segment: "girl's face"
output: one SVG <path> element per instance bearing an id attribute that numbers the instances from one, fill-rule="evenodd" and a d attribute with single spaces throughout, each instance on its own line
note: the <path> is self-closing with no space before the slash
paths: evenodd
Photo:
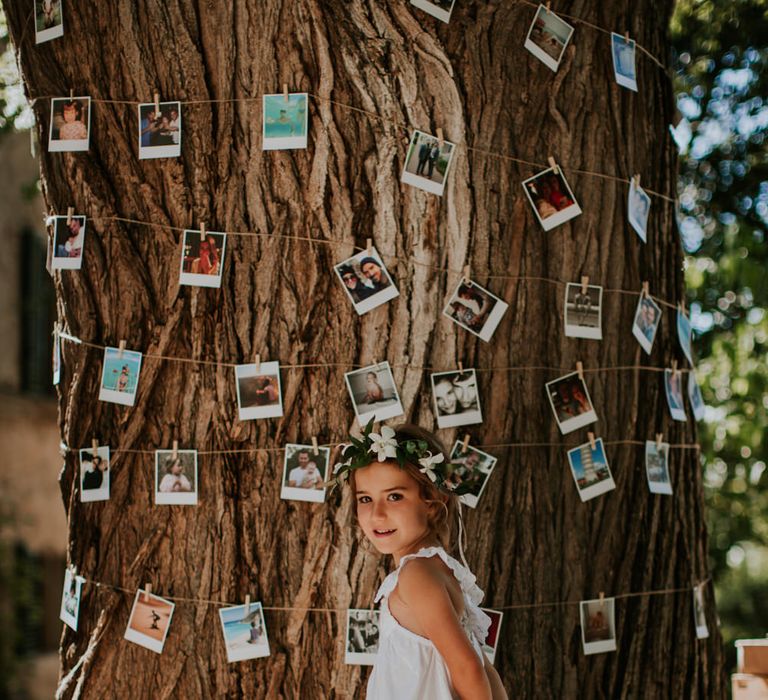
<path id="1" fill-rule="evenodd" d="M 422 499 L 418 482 L 394 462 L 380 462 L 355 470 L 355 480 L 358 521 L 365 535 L 381 553 L 393 555 L 397 564 L 401 557 L 415 551 L 432 538 L 429 522 L 430 505 Z"/>
<path id="2" fill-rule="evenodd" d="M 66 123 L 74 123 L 77 119 L 77 113 L 75 107 L 64 107 L 63 112 L 63 118 Z"/>

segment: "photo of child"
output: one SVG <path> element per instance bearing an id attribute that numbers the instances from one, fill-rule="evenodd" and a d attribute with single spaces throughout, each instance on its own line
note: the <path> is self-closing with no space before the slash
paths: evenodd
<path id="1" fill-rule="evenodd" d="M 99 400 L 130 406 L 134 405 L 135 397 L 141 368 L 142 356 L 140 352 L 130 351 L 112 347 L 105 348 Z"/>
<path id="2" fill-rule="evenodd" d="M 287 444 L 285 448 L 285 455 L 281 498 L 285 499 L 315 502 L 323 502 L 325 498 L 325 481 L 327 477 L 327 470 L 330 458 L 330 448 L 318 446 L 316 455 L 312 445 Z"/>
<path id="3" fill-rule="evenodd" d="M 51 119 L 49 137 L 49 152 L 70 152 L 87 151 L 89 147 L 90 115 L 90 97 L 83 96 L 70 98 L 52 98 L 51 103 Z"/>
<path id="4" fill-rule="evenodd" d="M 282 94 L 263 95 L 263 129 L 262 150 L 307 149 L 308 119 L 308 93 L 292 93 L 286 97 Z"/>
<path id="5" fill-rule="evenodd" d="M 574 28 L 545 6 L 540 4 L 530 27 L 524 46 L 528 50 L 555 73 L 557 69 L 573 32 Z"/>
<path id="6" fill-rule="evenodd" d="M 549 168 L 522 182 L 524 190 L 538 221 L 546 232 L 581 214 L 581 210 L 560 168 L 555 169 Z"/>
<path id="7" fill-rule="evenodd" d="M 62 0 L 34 0 L 35 18 L 35 26 L 36 44 L 38 44 L 63 36 L 63 27 Z"/>
<path id="8" fill-rule="evenodd" d="M 249 604 L 223 608 L 219 610 L 219 615 L 223 633 L 227 655 L 228 663 L 269 656 L 270 652 L 265 622 L 261 603 L 257 602 Z"/>
<path id="9" fill-rule="evenodd" d="M 177 450 L 175 454 L 173 450 L 155 450 L 155 504 L 198 505 L 197 450 Z"/>
<path id="10" fill-rule="evenodd" d="M 585 655 L 608 652 L 616 650 L 615 616 L 615 598 L 602 598 L 594 600 L 580 601 L 580 613 L 583 648 Z"/>
<path id="11" fill-rule="evenodd" d="M 139 104 L 139 159 L 148 159 L 180 156 L 182 132 L 181 115 L 181 102 L 150 103 Z"/>
<path id="12" fill-rule="evenodd" d="M 239 365 L 235 367 L 237 396 L 240 420 L 248 420 L 275 417 L 279 417 L 283 415 L 279 362 L 261 362 L 257 370 L 256 364 Z"/>
<path id="13" fill-rule="evenodd" d="M 188 230 L 183 231 L 180 277 L 178 282 L 182 285 L 186 285 L 216 288 L 220 287 L 226 241 L 226 233 L 206 232 L 204 237 L 199 230 Z"/>
<path id="14" fill-rule="evenodd" d="M 448 172 L 455 148 L 453 143 L 444 141 L 441 145 L 437 137 L 415 130 L 410 142 L 401 179 L 403 183 L 411 185 L 442 197 Z"/>
<path id="15" fill-rule="evenodd" d="M 398 296 L 399 292 L 375 248 L 371 247 L 370 251 L 363 251 L 335 266 L 334 270 L 341 281 L 347 295 L 352 302 L 357 313 L 361 315 Z"/>
<path id="16" fill-rule="evenodd" d="M 363 426 L 372 418 L 379 421 L 398 416 L 404 413 L 397 390 L 389 363 L 387 361 L 345 373 L 345 380 L 359 424 Z"/>
<path id="17" fill-rule="evenodd" d="M 53 221 L 54 225 L 51 262 L 51 269 L 69 269 L 76 270 L 81 269 L 85 232 L 85 226 L 86 220 L 85 216 L 73 216 L 69 218 L 65 216 L 54 216 Z"/>

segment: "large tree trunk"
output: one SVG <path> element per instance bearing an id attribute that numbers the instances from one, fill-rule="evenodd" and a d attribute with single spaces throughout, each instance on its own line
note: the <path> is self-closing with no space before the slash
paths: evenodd
<path id="1" fill-rule="evenodd" d="M 384 357 L 392 362 L 408 419 L 433 427 L 427 367 L 450 369 L 458 363 L 479 368 L 485 421 L 472 435 L 473 443 L 562 443 L 556 446 L 491 449 L 501 460 L 477 509 L 467 514 L 469 560 L 491 607 L 687 586 L 708 576 L 701 476 L 695 451 L 672 451 L 673 497 L 648 494 L 641 447 L 626 444 L 608 449 L 617 489 L 582 505 L 567 465 L 565 448 L 586 441 L 584 430 L 561 439 L 547 402 L 543 383 L 565 373 L 553 368 L 667 365 L 680 354 L 669 309 L 651 358 L 645 358 L 630 331 L 637 297 L 606 292 L 603 342 L 564 338 L 562 285 L 492 275 L 543 277 L 637 290 L 647 278 L 652 293 L 671 300 L 683 297 L 682 257 L 672 204 L 654 199 L 647 246 L 626 225 L 626 184 L 574 172 L 643 173 L 643 185 L 659 192 L 674 193 L 676 158 L 666 127 L 674 112 L 669 77 L 639 53 L 639 94 L 614 84 L 608 36 L 580 24 L 556 75 L 522 48 L 535 9 L 526 3 L 459 0 L 447 27 L 402 0 L 66 3 L 64 38 L 35 47 L 30 2 L 4 2 L 30 97 L 88 94 L 95 98 L 150 102 L 157 87 L 164 99 L 213 101 L 184 106 L 181 158 L 139 162 L 135 104 L 94 103 L 89 154 L 41 154 L 42 185 L 49 209 L 62 214 L 70 204 L 90 218 L 83 270 L 56 274 L 60 322 L 82 339 L 158 354 L 230 363 L 274 359 L 339 365 L 283 371 L 284 419 L 238 422 L 232 368 L 145 359 L 134 409 L 98 402 L 101 352 L 65 343 L 60 402 L 61 439 L 72 447 L 87 446 L 96 435 L 115 452 L 111 501 L 81 505 L 76 487 L 77 455 L 69 452 L 60 482 L 69 520 L 69 557 L 86 578 L 134 590 L 149 580 L 159 595 L 235 602 L 248 595 L 268 606 L 366 608 L 390 563 L 362 544 L 348 491 L 319 506 L 280 500 L 280 452 L 200 456 L 201 501 L 198 507 L 153 506 L 153 457 L 118 451 L 179 445 L 206 450 L 277 448 L 289 441 L 338 441 L 352 423 L 343 372 Z M 368 671 L 343 664 L 345 615 L 326 612 L 267 611 L 271 658 L 227 665 L 215 605 L 178 602 L 162 657 L 122 640 L 133 595 L 87 585 L 77 634 L 66 628 L 62 640 L 62 674 L 91 649 L 65 697 L 358 697 Z M 618 652 L 588 658 L 582 655 L 577 606 L 507 610 L 496 663 L 511 697 L 723 697 L 721 640 L 708 587 L 709 641 L 695 640 L 690 592 L 617 601 Z M 586 375 L 603 438 L 644 440 L 661 431 L 671 442 L 694 443 L 695 426 L 670 421 L 659 373 L 607 370 Z M 110 221 L 111 215 L 185 228 L 205 220 L 212 231 L 261 231 L 265 237 L 230 237 L 221 291 L 178 286 L 179 231 Z M 398 298 L 358 319 L 331 269 L 369 236 L 385 255 L 401 292 Z M 506 154 L 541 163 L 551 154 L 560 162 L 585 214 L 545 234 L 528 208 L 520 182 L 538 170 L 490 154 Z M 672 2 L 608 3 L 580 1 L 555 9 L 630 34 L 657 56 L 666 56 L 666 27 Z M 490 152 L 458 150 L 443 199 L 399 183 L 410 127 L 443 131 L 447 140 Z M 439 313 L 459 274 L 467 261 L 475 279 L 511 304 L 491 343 L 479 342 Z M 308 151 L 261 152 L 261 94 L 282 90 L 312 92 Z M 47 142 L 49 100 L 35 102 L 39 137 Z M 287 239 L 310 235 L 317 243 Z"/>

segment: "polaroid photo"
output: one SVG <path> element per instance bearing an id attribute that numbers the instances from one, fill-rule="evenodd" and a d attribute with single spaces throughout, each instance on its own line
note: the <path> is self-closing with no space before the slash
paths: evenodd
<path id="1" fill-rule="evenodd" d="M 581 601 L 580 606 L 580 615 L 582 634 L 583 650 L 585 655 L 608 652 L 616 650 L 615 614 L 615 598 L 604 598 L 591 600 Z"/>
<path id="2" fill-rule="evenodd" d="M 266 627 L 261 602 L 223 608 L 219 610 L 228 663 L 266 657 L 270 655 L 270 651 Z"/>
<path id="3" fill-rule="evenodd" d="M 182 126 L 180 101 L 159 103 L 159 112 L 156 108 L 155 103 L 143 103 L 138 106 L 139 116 L 139 159 L 148 159 L 174 157 L 180 156 L 181 150 Z"/>
<path id="4" fill-rule="evenodd" d="M 35 18 L 35 31 L 36 45 L 63 36 L 63 21 L 62 6 L 63 0 L 34 0 Z"/>
<path id="5" fill-rule="evenodd" d="M 696 635 L 697 639 L 705 639 L 709 637 L 709 633 L 706 618 L 704 596 L 704 583 L 693 587 L 692 595 L 694 616 Z"/>
<path id="6" fill-rule="evenodd" d="M 632 330 L 634 336 L 646 354 L 651 354 L 652 349 L 657 330 L 659 326 L 662 313 L 660 306 L 649 296 L 641 294 L 634 319 Z"/>
<path id="7" fill-rule="evenodd" d="M 82 265 L 84 242 L 86 227 L 86 216 L 79 215 L 70 217 L 68 222 L 68 216 L 53 216 L 53 236 L 51 242 L 51 270 L 59 269 L 80 270 Z"/>
<path id="8" fill-rule="evenodd" d="M 324 484 L 328 477 L 328 467 L 330 459 L 330 448 L 318 446 L 316 455 L 312 445 L 294 444 L 287 444 L 285 448 L 283 479 L 280 498 L 288 500 L 295 500 L 320 503 L 324 501 L 326 493 Z"/>
<path id="9" fill-rule="evenodd" d="M 482 417 L 476 373 L 474 369 L 466 369 L 462 371 L 450 371 L 431 374 L 431 382 L 435 413 L 439 429 L 482 423 Z"/>
<path id="10" fill-rule="evenodd" d="M 584 502 L 615 489 L 615 484 L 611 473 L 606 455 L 602 438 L 596 438 L 594 449 L 589 442 L 572 449 L 568 451 L 568 458 L 573 476 L 576 485 L 582 502 Z"/>
<path id="11" fill-rule="evenodd" d="M 180 285 L 220 288 L 226 242 L 226 233 L 206 231 L 204 237 L 199 230 L 188 229 L 183 232 L 180 274 L 179 281 Z"/>
<path id="12" fill-rule="evenodd" d="M 694 366 L 692 351 L 692 327 L 689 318 L 682 309 L 678 308 L 677 313 L 677 332 L 680 345 L 691 366 Z"/>
<path id="13" fill-rule="evenodd" d="M 84 448 L 79 450 L 80 464 L 80 502 L 89 502 L 109 500 L 110 496 L 110 453 L 109 446 L 98 446 L 95 455 L 93 448 Z"/>
<path id="14" fill-rule="evenodd" d="M 401 179 L 403 183 L 411 185 L 442 197 L 444 191 L 445 183 L 455 149 L 455 144 L 444 140 L 441 146 L 437 137 L 415 130 L 411 138 Z"/>
<path id="15" fill-rule="evenodd" d="M 574 30 L 572 26 L 563 20 L 545 6 L 540 4 L 529 30 L 524 46 L 529 51 L 553 71 L 557 71 L 563 55 Z"/>
<path id="16" fill-rule="evenodd" d="M 682 386 L 682 373 L 671 369 L 666 369 L 664 372 L 665 392 L 671 416 L 674 420 L 684 422 L 688 420 L 685 412 L 683 391 Z"/>
<path id="17" fill-rule="evenodd" d="M 411 4 L 443 22 L 449 23 L 451 13 L 456 0 L 411 0 Z"/>
<path id="18" fill-rule="evenodd" d="M 100 390 L 99 395 L 99 400 L 133 407 L 135 399 L 142 362 L 142 356 L 140 352 L 124 350 L 112 347 L 106 347 L 105 350 Z"/>
<path id="19" fill-rule="evenodd" d="M 479 337 L 485 342 L 489 342 L 499 323 L 508 308 L 506 303 L 478 284 L 469 280 L 461 279 L 442 313 L 468 331 Z"/>
<path id="20" fill-rule="evenodd" d="M 65 573 L 60 611 L 60 620 L 62 621 L 73 630 L 77 631 L 82 588 L 84 582 L 84 578 L 73 573 L 71 568 L 66 568 Z"/>
<path id="21" fill-rule="evenodd" d="M 346 373 L 345 379 L 359 425 L 364 426 L 373 418 L 378 422 L 404 414 L 404 412 L 389 363 L 386 361 Z"/>
<path id="22" fill-rule="evenodd" d="M 177 450 L 175 456 L 173 450 L 155 450 L 155 505 L 198 505 L 198 483 L 197 450 Z"/>
<path id="23" fill-rule="evenodd" d="M 334 269 L 359 316 L 398 296 L 399 292 L 387 270 L 376 249 L 372 247 L 369 255 L 367 250 L 359 253 L 335 266 Z"/>
<path id="24" fill-rule="evenodd" d="M 51 98 L 51 119 L 49 135 L 49 152 L 80 152 L 89 150 L 91 99 L 88 95 L 69 98 Z"/>
<path id="25" fill-rule="evenodd" d="M 463 443 L 457 439 L 452 449 L 450 456 L 451 470 L 447 480 L 453 487 L 461 487 L 462 492 L 459 498 L 460 502 L 472 508 L 476 507 L 497 462 L 497 458 L 470 445 L 464 450 Z"/>
<path id="26" fill-rule="evenodd" d="M 602 340 L 601 319 L 603 286 L 568 283 L 566 287 L 564 309 L 565 335 L 570 337 Z"/>
<path id="27" fill-rule="evenodd" d="M 379 610 L 348 609 L 347 618 L 346 642 L 345 647 L 345 663 L 357 665 L 374 665 L 378 650 L 379 638 Z"/>
<path id="28" fill-rule="evenodd" d="M 546 383 L 546 389 L 549 401 L 562 434 L 566 434 L 597 421 L 597 417 L 595 412 L 584 380 L 580 378 L 578 371 Z"/>
<path id="29" fill-rule="evenodd" d="M 255 364 L 239 365 L 235 367 L 237 397 L 240 420 L 247 420 L 279 417 L 283 415 L 279 361 L 271 362 L 261 362 L 258 370 Z"/>
<path id="30" fill-rule="evenodd" d="M 701 391 L 694 372 L 689 372 L 688 376 L 687 389 L 688 397 L 693 413 L 695 421 L 702 421 L 705 415 L 706 408 Z"/>
<path id="31" fill-rule="evenodd" d="M 61 339 L 58 330 L 55 330 L 53 334 L 52 357 L 52 384 L 55 386 L 60 383 L 61 375 Z"/>
<path id="32" fill-rule="evenodd" d="M 277 150 L 306 149 L 308 140 L 308 93 L 289 93 L 287 97 L 283 94 L 271 94 L 263 96 L 263 129 L 262 150 Z"/>
<path id="33" fill-rule="evenodd" d="M 650 210 L 651 200 L 649 196 L 636 182 L 635 178 L 631 179 L 628 198 L 628 221 L 642 241 L 646 244 L 647 238 L 647 228 Z"/>
<path id="34" fill-rule="evenodd" d="M 634 40 L 625 38 L 624 36 L 611 32 L 611 39 L 612 55 L 615 78 L 618 85 L 637 92 L 636 59 L 636 45 Z"/>
<path id="35" fill-rule="evenodd" d="M 124 635 L 125 639 L 159 654 L 162 652 L 175 606 L 173 602 L 139 589 L 136 594 L 126 630 Z"/>
<path id="36" fill-rule="evenodd" d="M 658 447 L 656 441 L 646 441 L 645 458 L 645 462 L 648 485 L 651 493 L 666 495 L 672 495 L 673 492 L 671 482 L 669 470 L 669 444 L 662 442 Z"/>
<path id="37" fill-rule="evenodd" d="M 554 168 L 549 168 L 526 180 L 522 183 L 524 190 L 538 221 L 546 232 L 560 225 L 581 214 L 582 212 L 559 166 L 556 173 Z"/>
<path id="38" fill-rule="evenodd" d="M 491 624 L 489 628 L 485 639 L 482 644 L 483 651 L 491 664 L 495 663 L 494 662 L 500 634 L 500 630 L 503 617 L 503 613 L 492 609 L 480 608 L 491 620 Z"/>

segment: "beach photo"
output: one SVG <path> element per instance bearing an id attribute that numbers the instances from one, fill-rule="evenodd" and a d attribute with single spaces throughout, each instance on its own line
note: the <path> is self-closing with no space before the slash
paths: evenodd
<path id="1" fill-rule="evenodd" d="M 562 434 L 566 434 L 597 421 L 597 417 L 595 412 L 584 380 L 580 378 L 578 371 L 546 383 L 547 396 Z"/>
<path id="2" fill-rule="evenodd" d="M 483 651 L 492 665 L 494 662 L 499 640 L 501 625 L 503 617 L 503 613 L 492 609 L 480 608 L 491 620 L 491 624 L 489 628 L 485 639 L 482 644 Z"/>
<path id="3" fill-rule="evenodd" d="M 435 415 L 439 429 L 482 423 L 482 417 L 476 373 L 474 369 L 466 369 L 462 371 L 451 371 L 434 373 L 430 375 Z"/>
<path id="4" fill-rule="evenodd" d="M 83 581 L 84 582 L 83 578 L 74 574 L 72 568 L 67 568 L 65 572 L 59 618 L 62 621 L 73 630 L 77 632 L 79 611 Z"/>
<path id="5" fill-rule="evenodd" d="M 673 492 L 670 477 L 668 460 L 669 452 L 669 444 L 661 442 L 658 446 L 655 441 L 646 441 L 645 456 L 645 463 L 648 486 L 651 493 L 666 495 L 672 495 Z"/>
<path id="6" fill-rule="evenodd" d="M 63 36 L 63 23 L 62 4 L 63 0 L 34 0 L 35 26 L 35 42 L 38 44 Z"/>
<path id="7" fill-rule="evenodd" d="M 187 229 L 183 233 L 179 284 L 215 288 L 220 288 L 227 234 L 207 231 L 203 236 L 200 230 Z"/>
<path id="8" fill-rule="evenodd" d="M 373 417 L 377 422 L 402 415 L 404 412 L 389 363 L 385 361 L 346 373 L 345 379 L 351 400 L 360 426 L 365 426 Z"/>
<path id="9" fill-rule="evenodd" d="M 93 448 L 84 448 L 79 450 L 80 466 L 80 502 L 88 502 L 110 500 L 110 453 L 109 446 L 99 446 L 95 453 Z"/>
<path id="10" fill-rule="evenodd" d="M 661 319 L 662 311 L 659 305 L 649 296 L 641 294 L 636 311 L 633 323 L 632 331 L 634 336 L 646 354 L 650 354 L 652 349 L 657 330 Z"/>
<path id="11" fill-rule="evenodd" d="M 173 602 L 139 589 L 136 593 L 128 624 L 124 635 L 125 639 L 144 647 L 158 654 L 162 653 L 163 648 L 175 606 Z"/>
<path id="12" fill-rule="evenodd" d="M 626 38 L 619 34 L 612 32 L 611 37 L 612 56 L 615 79 L 618 85 L 637 92 L 636 59 L 636 46 L 634 40 Z"/>
<path id="13" fill-rule="evenodd" d="M 261 362 L 258 368 L 253 364 L 239 365 L 235 367 L 235 373 L 237 397 L 240 420 L 247 420 L 280 417 L 283 413 L 279 361 Z"/>
<path id="14" fill-rule="evenodd" d="M 155 450 L 155 505 L 198 505 L 198 487 L 197 450 L 177 450 L 175 454 L 173 450 Z"/>
<path id="15" fill-rule="evenodd" d="M 647 230 L 651 201 L 649 196 L 637 183 L 635 178 L 631 179 L 628 198 L 628 221 L 644 244 L 647 240 Z"/>
<path id="16" fill-rule="evenodd" d="M 99 396 L 99 400 L 130 406 L 134 405 L 142 361 L 142 353 L 111 347 L 105 347 L 103 365 Z"/>
<path id="17" fill-rule="evenodd" d="M 286 444 L 285 449 L 283 476 L 280 498 L 288 500 L 295 500 L 322 503 L 325 499 L 325 488 L 324 483 L 328 477 L 328 466 L 330 459 L 330 448 L 317 446 L 316 454 L 313 445 L 293 444 Z"/>
<path id="18" fill-rule="evenodd" d="M 688 372 L 687 393 L 694 417 L 697 422 L 704 419 L 706 408 L 699 384 L 698 383 L 694 371 Z"/>
<path id="19" fill-rule="evenodd" d="M 616 488 L 611 473 L 606 455 L 602 438 L 596 438 L 594 447 L 588 442 L 568 451 L 568 458 L 571 470 L 581 501 L 585 502 Z"/>
<path id="20" fill-rule="evenodd" d="M 230 663 L 269 656 L 270 652 L 266 627 L 261 602 L 218 609 L 228 661 Z"/>
<path id="21" fill-rule="evenodd" d="M 583 601 L 580 604 L 580 615 L 583 649 L 585 655 L 608 652 L 616 650 L 615 614 L 615 598 L 603 598 Z"/>
<path id="22" fill-rule="evenodd" d="M 451 13 L 456 0 L 410 0 L 412 5 L 423 10 L 434 17 L 444 22 L 449 23 Z"/>
<path id="23" fill-rule="evenodd" d="M 538 221 L 546 232 L 581 214 L 582 212 L 560 168 L 555 169 L 551 167 L 522 182 L 528 200 Z"/>
<path id="24" fill-rule="evenodd" d="M 91 98 L 87 96 L 66 98 L 51 98 L 51 116 L 48 151 L 53 152 L 80 152 L 89 150 L 91 103 Z"/>
<path id="25" fill-rule="evenodd" d="M 472 508 L 476 508 L 480 498 L 485 489 L 491 474 L 497 462 L 497 458 L 469 444 L 465 450 L 462 441 L 456 440 L 451 451 L 449 460 L 451 467 L 447 481 L 454 488 L 461 487 L 462 494 L 458 497 L 462 504 Z"/>
<path id="26" fill-rule="evenodd" d="M 684 422 L 688 420 L 685 411 L 683 390 L 682 387 L 682 373 L 676 370 L 665 369 L 664 376 L 665 392 L 671 416 L 674 420 Z"/>
<path id="27" fill-rule="evenodd" d="M 347 615 L 347 622 L 345 650 L 345 663 L 359 665 L 374 665 L 378 650 L 379 632 L 379 610 L 349 609 Z"/>
<path id="28" fill-rule="evenodd" d="M 79 270 L 82 266 L 84 241 L 86 226 L 86 216 L 68 216 L 53 216 L 53 233 L 51 257 L 51 270 L 61 269 Z"/>
<path id="29" fill-rule="evenodd" d="M 263 111 L 262 150 L 271 150 L 306 149 L 308 137 L 308 93 L 289 93 L 287 97 L 283 94 L 269 94 L 263 96 Z"/>
<path id="30" fill-rule="evenodd" d="M 174 157 L 180 157 L 182 133 L 181 110 L 181 102 L 175 101 L 174 102 L 148 103 L 138 105 L 139 119 L 139 159 L 148 159 Z"/>
<path id="31" fill-rule="evenodd" d="M 682 309 L 678 307 L 676 319 L 677 333 L 680 346 L 690 365 L 694 366 L 692 350 L 692 327 L 689 318 Z"/>
<path id="32" fill-rule="evenodd" d="M 444 140 L 441 145 L 437 137 L 415 130 L 410 141 L 401 178 L 402 182 L 416 187 L 437 195 L 442 196 L 448 172 L 455 149 L 454 144 Z"/>
<path id="33" fill-rule="evenodd" d="M 574 28 L 545 6 L 540 4 L 530 26 L 524 46 L 529 51 L 553 71 L 557 71 L 564 52 L 573 33 Z"/>
<path id="34" fill-rule="evenodd" d="M 570 337 L 602 340 L 601 317 L 603 286 L 569 283 L 566 286 L 564 308 L 565 336 Z"/>
<path id="35" fill-rule="evenodd" d="M 359 315 L 363 314 L 398 296 L 399 292 L 374 246 L 369 251 L 363 251 L 336 265 L 334 269 L 348 297 Z"/>
<path id="36" fill-rule="evenodd" d="M 443 314 L 466 330 L 481 338 L 484 342 L 489 342 L 499 323 L 508 308 L 506 303 L 478 284 L 469 280 L 461 279 L 443 310 Z"/>

